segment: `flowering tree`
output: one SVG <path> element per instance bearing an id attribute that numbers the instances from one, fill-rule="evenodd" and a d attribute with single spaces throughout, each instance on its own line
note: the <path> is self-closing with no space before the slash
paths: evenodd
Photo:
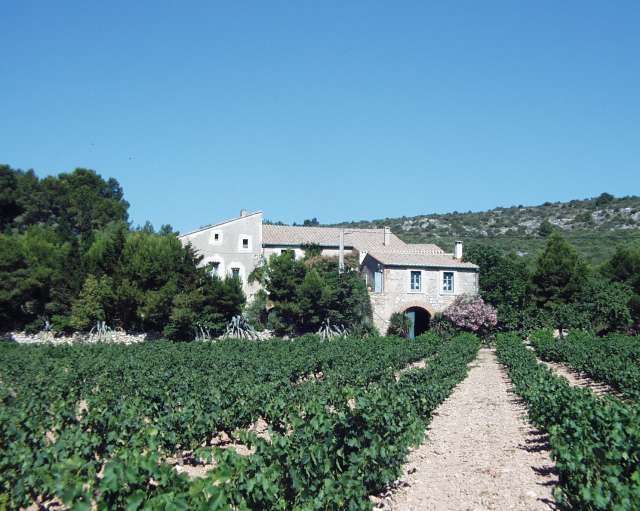
<path id="1" fill-rule="evenodd" d="M 475 296 L 462 295 L 455 299 L 455 301 L 443 312 L 443 316 L 455 326 L 461 329 L 479 333 L 486 333 L 496 326 L 497 322 L 497 316 L 496 309 L 489 304 L 485 304 L 481 297 Z"/>

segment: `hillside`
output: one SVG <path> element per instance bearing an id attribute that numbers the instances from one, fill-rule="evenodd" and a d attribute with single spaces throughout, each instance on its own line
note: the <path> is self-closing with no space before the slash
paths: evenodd
<path id="1" fill-rule="evenodd" d="M 446 249 L 452 247 L 454 240 L 459 239 L 469 243 L 491 244 L 507 251 L 514 251 L 525 258 L 533 258 L 543 245 L 546 237 L 552 229 L 559 229 L 585 258 L 594 263 L 599 263 L 611 254 L 617 244 L 640 239 L 640 196 L 617 197 L 604 193 L 595 198 L 565 202 L 546 203 L 536 206 L 522 206 L 498 207 L 489 211 L 439 214 L 429 214 L 412 217 L 389 218 L 366 221 L 345 222 L 335 225 L 360 228 L 390 226 L 393 232 L 406 242 L 434 242 Z"/>

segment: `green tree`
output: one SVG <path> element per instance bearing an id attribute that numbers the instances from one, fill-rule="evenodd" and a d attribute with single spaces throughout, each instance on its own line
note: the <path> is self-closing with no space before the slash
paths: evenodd
<path id="1" fill-rule="evenodd" d="M 116 180 L 112 178 L 105 180 L 94 171 L 87 169 L 77 169 L 70 173 L 64 173 L 39 179 L 32 170 L 27 171 L 15 170 L 3 164 L 0 169 L 0 228 L 10 228 L 21 232 L 33 225 L 46 225 L 52 227 L 67 241 L 74 236 L 79 236 L 86 241 L 95 229 L 99 229 L 114 221 L 126 222 L 128 218 L 128 203 L 124 200 L 122 188 Z"/>
<path id="2" fill-rule="evenodd" d="M 370 299 L 364 281 L 354 268 L 358 263 L 351 258 L 346 258 L 346 271 L 339 274 L 337 259 L 318 256 L 307 257 L 302 260 L 296 260 L 293 253 L 286 252 L 280 255 L 274 255 L 258 270 L 252 273 L 252 279 L 256 279 L 264 285 L 269 301 L 272 306 L 269 312 L 268 327 L 272 329 L 279 335 L 301 334 L 315 331 L 325 319 L 329 319 L 333 325 L 342 325 L 356 334 L 364 334 L 373 331 Z"/>
<path id="3" fill-rule="evenodd" d="M 188 341 L 193 340 L 196 334 L 196 328 L 198 320 L 199 312 L 202 308 L 204 298 L 199 290 L 191 290 L 193 291 L 177 293 L 173 299 L 171 311 L 168 322 L 163 331 L 166 336 L 170 339 L 182 341 Z"/>
<path id="4" fill-rule="evenodd" d="M 567 329 L 584 329 L 589 327 L 589 318 L 579 303 L 571 303 L 556 302 L 549 304 L 549 312 L 547 324 L 552 324 L 562 336 Z"/>
<path id="5" fill-rule="evenodd" d="M 578 299 L 579 307 L 590 324 L 590 328 L 600 335 L 614 331 L 625 331 L 629 326 L 632 319 L 629 305 L 633 296 L 632 290 L 625 284 L 617 282 L 611 282 L 602 277 L 596 275 L 589 279 Z"/>
<path id="6" fill-rule="evenodd" d="M 281 335 L 294 333 L 299 322 L 300 308 L 297 299 L 297 291 L 304 279 L 306 270 L 303 264 L 296 260 L 293 252 L 285 252 L 280 255 L 271 256 L 266 264 L 263 279 L 269 298 L 274 305 L 270 313 L 270 326 L 275 329 L 276 333 Z"/>
<path id="7" fill-rule="evenodd" d="M 222 280 L 205 272 L 201 272 L 203 278 L 198 287 L 180 292 L 173 298 L 170 315 L 163 331 L 168 338 L 183 341 L 193 340 L 201 328 L 213 336 L 222 334 L 228 321 L 233 317 L 241 313 L 245 298 L 239 279 L 232 277 Z"/>
<path id="8" fill-rule="evenodd" d="M 263 331 L 267 326 L 268 316 L 268 312 L 267 308 L 268 304 L 268 294 L 261 288 L 254 296 L 253 300 L 247 305 L 244 311 L 244 315 L 252 326 L 258 331 Z"/>
<path id="9" fill-rule="evenodd" d="M 98 321 L 103 321 L 112 326 L 110 311 L 113 299 L 112 281 L 108 276 L 104 276 L 97 278 L 93 275 L 88 275 L 85 281 L 79 296 L 73 304 L 70 323 L 74 328 L 80 331 L 87 331 L 94 327 Z"/>
<path id="10" fill-rule="evenodd" d="M 480 294 L 484 301 L 497 308 L 498 318 L 498 328 L 505 330 L 522 329 L 525 319 L 523 314 L 530 302 L 528 293 L 530 278 L 526 263 L 514 253 L 504 255 L 494 247 L 482 245 L 472 245 L 466 249 L 465 260 L 477 264 L 479 268 L 479 282 Z"/>
<path id="11" fill-rule="evenodd" d="M 604 192 L 596 198 L 595 203 L 596 206 L 604 206 L 608 204 L 609 204 L 615 200 L 615 196 L 612 195 L 606 192 Z"/>
<path id="12" fill-rule="evenodd" d="M 93 240 L 86 253 L 84 258 L 87 271 L 96 275 L 107 274 L 113 276 L 121 270 L 124 249 L 129 231 L 127 224 L 120 222 L 112 222 L 101 229 L 93 232 Z"/>
<path id="13" fill-rule="evenodd" d="M 316 269 L 310 269 L 305 276 L 297 291 L 297 302 L 299 307 L 300 313 L 297 326 L 299 332 L 312 332 L 317 330 L 327 315 L 327 311 L 325 305 L 329 291 L 324 281 Z"/>
<path id="14" fill-rule="evenodd" d="M 574 302 L 578 296 L 586 282 L 588 271 L 586 264 L 581 260 L 576 251 L 559 233 L 553 233 L 549 238 L 542 254 L 538 257 L 532 279 L 532 286 L 533 296 L 537 303 L 544 307 L 551 308 L 556 305 Z"/>
<path id="15" fill-rule="evenodd" d="M 92 170 L 82 169 L 40 179 L 31 171 L 14 170 L 5 165 L 0 167 L 0 231 L 7 233 L 0 238 L 0 329 L 24 328 L 32 332 L 50 326 L 57 331 L 91 328 L 97 320 L 106 320 L 110 326 L 131 330 L 162 331 L 173 318 L 174 325 L 185 306 L 192 303 L 195 321 L 222 329 L 231 316 L 239 313 L 245 300 L 239 281 L 217 281 L 201 264 L 202 260 L 190 246 L 183 247 L 170 225 L 164 225 L 157 234 L 150 223 L 132 232 L 128 224 L 128 204 L 124 199 L 122 188 L 114 178 L 104 179 Z"/>
<path id="16" fill-rule="evenodd" d="M 538 228 L 538 235 L 545 238 L 549 236 L 553 233 L 557 231 L 557 229 L 548 219 L 544 219 L 541 223 Z"/>
<path id="17" fill-rule="evenodd" d="M 16 216 L 21 212 L 21 208 L 17 200 L 18 192 L 18 181 L 15 172 L 10 169 L 7 165 L 0 165 L 0 233 L 8 226 L 12 224 Z"/>
<path id="18" fill-rule="evenodd" d="M 391 336 L 408 337 L 411 326 L 411 321 L 404 313 L 396 312 L 391 315 L 388 328 L 387 335 Z"/>
<path id="19" fill-rule="evenodd" d="M 602 274 L 611 280 L 626 285 L 633 293 L 629 303 L 632 319 L 636 325 L 640 325 L 640 243 L 618 246 L 611 259 L 604 264 L 602 268 Z"/>
<path id="20" fill-rule="evenodd" d="M 71 260 L 72 243 L 64 241 L 60 235 L 51 227 L 41 226 L 30 226 L 27 231 L 19 236 L 22 252 L 28 264 L 28 273 L 23 285 L 28 291 L 25 296 L 26 301 L 20 305 L 24 312 L 25 328 L 29 331 L 36 331 L 48 326 L 53 315 L 69 309 L 73 297 L 64 291 L 79 277 L 68 272 L 73 269 L 76 262 Z M 57 302 L 62 297 L 64 303 Z"/>
<path id="21" fill-rule="evenodd" d="M 57 215 L 57 221 L 63 229 L 82 238 L 89 237 L 93 230 L 101 228 L 114 221 L 126 222 L 128 218 L 128 203 L 124 200 L 122 188 L 114 178 L 110 178 L 106 181 L 93 170 L 79 168 L 70 173 L 64 173 L 54 177 L 47 177 L 42 182 L 43 187 L 52 194 L 54 211 Z"/>
<path id="22" fill-rule="evenodd" d="M 0 234 L 0 330 L 4 331 L 19 328 L 24 325 L 25 315 L 21 305 L 27 301 L 29 294 L 29 283 L 28 279 L 29 265 L 17 237 Z"/>

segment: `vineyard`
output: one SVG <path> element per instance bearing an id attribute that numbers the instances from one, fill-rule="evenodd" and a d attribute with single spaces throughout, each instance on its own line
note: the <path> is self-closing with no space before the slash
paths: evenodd
<path id="1" fill-rule="evenodd" d="M 549 441 L 559 478 L 556 499 L 569 509 L 592 510 L 619 510 L 638 509 L 640 501 L 640 406 L 626 404 L 613 397 L 598 398 L 588 390 L 569 386 L 566 380 L 553 374 L 549 369 L 538 363 L 534 354 L 524 346 L 521 337 L 515 334 L 499 334 L 497 342 L 497 356 L 507 368 L 515 390 L 526 402 L 530 421 L 549 434 Z M 533 336 L 538 346 L 545 345 L 544 353 L 570 353 L 565 342 L 556 342 L 559 347 L 555 352 L 554 341 L 541 332 Z M 582 345 L 586 357 L 601 357 L 599 347 Z M 628 342 L 638 343 L 637 339 L 618 340 L 621 346 Z M 577 343 L 590 341 L 574 339 Z M 616 371 L 609 367 L 609 375 Z"/>
<path id="2" fill-rule="evenodd" d="M 397 478 L 410 446 L 420 442 L 433 411 L 466 375 L 468 363 L 475 358 L 479 343 L 473 335 L 463 334 L 446 343 L 431 333 L 412 342 L 394 338 L 323 340 L 313 337 L 257 343 L 233 340 L 210 343 L 153 342 L 138 345 L 32 346 L 0 344 L 0 508 L 15 509 L 35 504 L 45 508 L 60 506 L 75 509 L 371 509 L 370 495 L 380 491 Z M 202 478 L 192 478 L 174 468 L 176 458 L 183 463 L 203 464 L 213 469 Z M 268 434 L 258 436 L 251 426 L 262 420 L 269 426 Z M 219 438 L 245 446 L 246 452 L 224 447 Z M 411 364 L 426 358 L 426 368 L 412 368 Z"/>
<path id="3" fill-rule="evenodd" d="M 611 335 L 604 339 L 598 338 L 589 333 L 578 331 L 572 332 L 565 338 L 558 340 L 554 339 L 551 331 L 543 330 L 534 333 L 531 337 L 532 343 L 540 356 L 544 361 L 562 362 L 596 380 L 607 384 L 621 393 L 624 397 L 636 401 L 640 400 L 640 344 L 637 338 L 621 335 Z"/>
<path id="4" fill-rule="evenodd" d="M 372 509 L 375 496 L 387 491 L 401 476 L 411 448 L 419 445 L 435 411 L 481 359 L 496 361 L 492 351 L 484 349 L 474 365 L 480 342 L 473 334 L 460 334 L 446 340 L 431 332 L 410 342 L 397 338 L 346 338 L 323 341 L 316 336 L 260 342 L 233 340 L 194 343 L 150 342 L 130 346 L 107 344 L 61 346 L 0 344 L 0 509 L 202 509 L 349 510 Z M 604 339 L 577 332 L 556 340 L 548 331 L 537 331 L 529 337 L 541 359 L 562 362 L 616 388 L 622 397 L 599 397 L 587 389 L 573 386 L 542 364 L 517 333 L 498 334 L 495 352 L 515 391 L 525 403 L 527 420 L 546 435 L 557 478 L 553 497 L 563 510 L 636 510 L 640 501 L 640 407 L 637 403 L 638 338 L 613 335 Z M 480 420 L 480 432 L 491 427 Z"/>

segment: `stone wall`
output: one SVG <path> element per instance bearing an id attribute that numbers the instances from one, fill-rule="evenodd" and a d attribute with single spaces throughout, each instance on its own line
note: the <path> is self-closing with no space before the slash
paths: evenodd
<path id="1" fill-rule="evenodd" d="M 475 296 L 478 292 L 478 274 L 475 270 L 465 269 L 383 268 L 383 293 L 374 293 L 369 285 L 372 306 L 374 323 L 382 335 L 386 333 L 390 317 L 395 312 L 402 312 L 410 307 L 421 307 L 428 311 L 432 316 L 436 313 L 444 311 L 458 296 L 465 294 Z M 452 271 L 454 275 L 454 292 L 446 292 L 442 290 L 443 275 L 444 271 Z M 411 271 L 421 271 L 421 291 L 414 291 L 410 290 L 410 279 Z M 364 269 L 369 272 L 368 282 L 372 282 L 371 269 Z"/>
<path id="2" fill-rule="evenodd" d="M 64 335 L 56 336 L 51 332 L 41 332 L 34 334 L 28 334 L 24 332 L 11 332 L 0 335 L 0 339 L 21 344 L 36 344 L 49 343 L 57 345 L 70 344 L 86 344 L 100 342 L 106 342 L 126 344 L 132 344 L 152 340 L 156 340 L 162 338 L 159 335 L 146 333 L 136 334 L 129 333 L 119 330 L 114 330 L 100 336 L 77 332 L 71 335 Z"/>

